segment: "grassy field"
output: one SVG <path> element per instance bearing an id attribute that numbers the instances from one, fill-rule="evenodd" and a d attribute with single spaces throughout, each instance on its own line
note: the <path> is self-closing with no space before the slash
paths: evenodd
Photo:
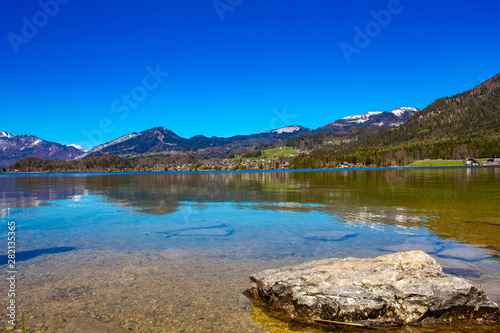
<path id="1" fill-rule="evenodd" d="M 275 159 L 274 157 L 276 154 L 276 157 L 281 156 L 285 156 L 295 154 L 297 153 L 297 150 L 293 149 L 286 148 L 284 149 L 274 148 L 276 149 L 272 149 L 263 151 L 261 156 L 257 158 L 243 158 L 240 156 L 238 156 L 229 160 L 230 161 L 236 161 L 240 159 L 240 158 L 244 160 L 250 160 L 266 158 L 267 159 Z"/>
<path id="2" fill-rule="evenodd" d="M 466 165 L 465 161 L 463 160 L 446 160 L 439 159 L 435 160 L 426 160 L 414 162 L 406 166 L 414 167 L 418 167 L 437 166 L 459 166 Z M 477 159 L 480 164 L 488 159 Z"/>
<path id="3" fill-rule="evenodd" d="M 297 152 L 295 149 L 287 149 L 289 148 L 281 149 L 277 148 L 275 149 L 267 150 L 263 152 L 263 155 L 267 158 L 274 158 L 274 155 L 278 156 L 282 156 L 294 154 Z"/>

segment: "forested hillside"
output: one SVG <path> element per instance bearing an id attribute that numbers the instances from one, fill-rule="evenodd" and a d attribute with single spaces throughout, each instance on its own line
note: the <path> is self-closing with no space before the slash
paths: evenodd
<path id="1" fill-rule="evenodd" d="M 352 141 L 347 145 L 341 145 L 316 150 L 307 155 L 298 156 L 291 162 L 291 166 L 297 168 L 334 167 L 345 161 L 367 165 L 383 166 L 398 165 L 405 165 L 414 161 L 424 159 L 464 159 L 468 157 L 491 157 L 500 156 L 500 76 L 499 74 L 475 88 L 451 97 L 440 98 L 418 113 L 412 116 L 402 125 L 365 136 L 360 136 L 357 141 Z"/>
<path id="2" fill-rule="evenodd" d="M 127 161 L 121 158 L 111 155 L 102 155 L 104 156 L 90 157 L 80 160 L 71 161 L 55 160 L 46 160 L 35 157 L 30 157 L 19 160 L 10 167 L 8 171 L 12 172 L 16 170 L 20 172 L 65 172 L 69 171 L 88 172 L 111 171 L 119 171 L 132 168 L 132 165 Z"/>
<path id="3" fill-rule="evenodd" d="M 471 138 L 480 138 L 491 135 L 498 135 L 500 131 L 500 74 L 499 74 L 475 88 L 454 96 L 438 99 L 420 112 L 407 120 L 404 124 L 396 128 L 382 132 L 375 136 L 376 143 L 386 145 L 418 140 L 423 140 Z"/>

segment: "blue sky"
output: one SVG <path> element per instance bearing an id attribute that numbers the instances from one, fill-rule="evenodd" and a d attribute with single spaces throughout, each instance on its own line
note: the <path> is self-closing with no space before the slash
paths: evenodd
<path id="1" fill-rule="evenodd" d="M 32 134 L 51 141 L 82 144 L 87 148 L 132 132 L 163 126 L 184 137 L 200 134 L 225 137 L 296 124 L 313 129 L 345 116 L 378 110 L 389 110 L 401 106 L 425 107 L 437 98 L 452 95 L 471 88 L 500 71 L 500 25 L 498 21 L 500 3 L 496 1 L 328 1 L 216 0 L 168 1 L 164 0 L 120 1 L 45 0 L 38 1 L 9 0 L 0 2 L 0 115 L 0 130 L 16 134 Z"/>

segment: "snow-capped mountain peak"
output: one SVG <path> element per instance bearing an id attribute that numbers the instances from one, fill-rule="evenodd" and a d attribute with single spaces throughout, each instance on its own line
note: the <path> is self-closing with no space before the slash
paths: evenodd
<path id="1" fill-rule="evenodd" d="M 0 132 L 0 167 L 5 167 L 7 168 L 21 158 L 34 157 L 45 159 L 67 160 L 74 159 L 79 153 L 80 155 L 82 151 L 76 147 L 61 144 L 45 140 L 32 135 L 14 135 L 4 132 Z"/>
<path id="2" fill-rule="evenodd" d="M 358 115 L 347 116 L 317 129 L 316 132 L 320 132 L 324 131 L 333 133 L 346 130 L 352 127 L 364 127 L 368 126 L 389 127 L 395 127 L 400 125 L 403 123 L 414 114 L 419 111 L 417 108 L 411 107 L 402 107 L 391 110 L 393 111 L 373 111 Z"/>
<path id="3" fill-rule="evenodd" d="M 416 108 L 412 107 L 399 107 L 401 108 L 397 108 L 391 111 L 390 112 L 399 117 L 400 116 L 402 115 L 406 112 L 416 112 L 420 111 Z"/>
<path id="4" fill-rule="evenodd" d="M 304 128 L 300 126 L 287 126 L 285 127 L 279 128 L 277 129 L 260 132 L 256 133 L 258 134 L 273 133 L 281 134 L 282 133 L 292 133 L 300 130 Z"/>
<path id="5" fill-rule="evenodd" d="M 8 138 L 12 138 L 14 136 L 11 134 L 6 132 L 0 131 L 0 138 L 4 137 Z"/>
<path id="6" fill-rule="evenodd" d="M 383 113 L 383 111 L 371 111 L 373 112 L 368 112 L 361 115 L 358 115 L 348 116 L 341 119 L 357 123 L 363 123 L 369 120 L 371 116 L 376 115 Z"/>
<path id="7" fill-rule="evenodd" d="M 382 126 L 385 124 L 391 126 L 397 126 L 399 119 L 394 123 L 390 124 L 382 122 L 376 119 L 381 117 L 385 115 L 391 114 L 399 118 L 406 118 L 419 111 L 419 110 L 413 107 L 401 107 L 391 110 L 393 111 L 375 111 L 369 112 L 359 115 L 348 116 L 340 119 L 340 121 L 350 123 L 354 123 L 361 124 L 369 122 L 376 122 L 378 126 Z M 406 119 L 402 120 L 405 121 Z"/>
<path id="8" fill-rule="evenodd" d="M 70 144 L 66 146 L 71 147 L 84 151 L 85 152 L 89 151 L 87 150 L 89 149 L 86 149 L 78 145 L 74 144 Z"/>

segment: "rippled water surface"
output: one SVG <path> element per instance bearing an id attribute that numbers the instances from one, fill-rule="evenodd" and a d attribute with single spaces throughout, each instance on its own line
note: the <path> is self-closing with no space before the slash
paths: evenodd
<path id="1" fill-rule="evenodd" d="M 242 295 L 242 291 L 250 286 L 249 275 L 265 269 L 275 268 L 331 257 L 372 257 L 398 251 L 417 249 L 430 253 L 448 273 L 464 277 L 480 284 L 493 301 L 500 302 L 500 168 L 481 167 L 477 168 L 390 170 L 236 173 L 182 173 L 43 175 L 0 175 L 0 205 L 4 239 L 8 221 L 15 221 L 17 228 L 17 265 L 18 273 L 16 301 L 31 331 L 50 332 L 82 326 L 139 332 L 262 332 L 315 331 L 280 322 L 269 317 Z M 5 274 L 7 257 L 3 254 L 1 264 Z M 7 304 L 7 296 L 2 292 L 2 304 Z M 10 328 L 2 321 L 0 331 Z M 496 328 L 486 328 L 485 332 L 494 332 Z M 460 327 L 453 332 L 469 331 Z"/>

